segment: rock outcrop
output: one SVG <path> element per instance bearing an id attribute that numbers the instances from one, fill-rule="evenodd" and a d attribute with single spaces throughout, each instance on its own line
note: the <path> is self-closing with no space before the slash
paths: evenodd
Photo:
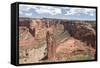
<path id="1" fill-rule="evenodd" d="M 62 61 L 66 60 L 64 61 L 68 60 L 73 56 L 81 54 L 84 55 L 88 55 L 92 57 L 96 56 L 95 55 L 95 49 L 91 47 L 86 46 L 86 44 L 82 42 L 81 41 L 71 37 L 72 38 L 70 38 L 66 41 L 62 43 L 57 47 L 56 52 L 56 59 L 61 61 L 62 59 Z"/>
<path id="2" fill-rule="evenodd" d="M 45 45 L 41 47 L 36 49 L 34 48 L 27 48 L 21 51 L 20 50 L 19 57 L 19 63 L 21 64 L 24 63 L 22 64 L 29 63 L 35 63 L 42 62 L 40 60 L 44 58 L 47 54 L 47 52 L 46 45 Z"/>
<path id="3" fill-rule="evenodd" d="M 96 31 L 93 29 L 91 24 L 85 22 L 81 22 L 77 23 L 78 22 L 74 23 L 67 22 L 65 23 L 64 24 L 65 30 L 69 30 L 68 31 L 71 35 L 71 36 L 84 42 L 87 43 L 88 46 L 93 46 L 91 47 L 96 48 Z"/>

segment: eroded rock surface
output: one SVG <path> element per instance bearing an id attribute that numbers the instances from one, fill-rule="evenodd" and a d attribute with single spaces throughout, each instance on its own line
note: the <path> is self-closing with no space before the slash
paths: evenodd
<path id="1" fill-rule="evenodd" d="M 61 60 L 65 60 L 65 61 L 72 57 L 73 56 L 80 54 L 87 55 L 89 55 L 93 57 L 95 56 L 95 49 L 91 47 L 88 46 L 84 43 L 79 40 L 76 39 L 72 37 L 70 38 L 66 41 L 62 43 L 57 47 L 56 51 L 57 55 L 56 54 L 56 59 Z"/>
<path id="2" fill-rule="evenodd" d="M 19 62 L 20 64 L 31 63 L 47 62 L 58 61 L 68 61 L 72 60 L 73 57 L 80 56 L 82 57 L 85 56 L 83 55 L 92 57 L 93 60 L 95 58 L 96 50 L 96 32 L 94 28 L 91 24 L 87 22 L 83 22 L 79 21 L 80 22 L 74 21 L 61 20 L 51 19 L 28 19 L 30 20 L 21 21 L 19 27 Z M 91 58 L 87 58 L 90 59 L 92 59 Z M 78 58 L 77 59 L 78 61 Z"/>

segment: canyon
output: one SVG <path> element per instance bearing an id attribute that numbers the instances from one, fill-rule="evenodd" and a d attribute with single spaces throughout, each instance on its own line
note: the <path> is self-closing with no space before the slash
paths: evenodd
<path id="1" fill-rule="evenodd" d="M 20 64 L 27 63 L 35 63 L 52 62 L 67 61 L 84 60 L 90 60 L 95 59 L 96 51 L 96 26 L 95 21 L 84 21 L 61 19 L 43 18 L 24 18 L 20 17 L 19 20 L 19 62 Z"/>

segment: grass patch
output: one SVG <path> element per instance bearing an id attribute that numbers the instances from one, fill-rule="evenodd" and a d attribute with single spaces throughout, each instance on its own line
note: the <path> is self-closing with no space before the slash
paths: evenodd
<path id="1" fill-rule="evenodd" d="M 35 44 L 33 48 L 36 49 L 43 47 L 45 44 L 46 46 L 46 40 L 42 40 L 44 41 L 40 41 L 36 44 Z"/>
<path id="2" fill-rule="evenodd" d="M 83 60 L 92 60 L 94 58 L 88 55 L 84 55 L 80 54 L 82 55 L 77 55 L 73 56 L 66 60 L 70 61 L 74 61 Z"/>

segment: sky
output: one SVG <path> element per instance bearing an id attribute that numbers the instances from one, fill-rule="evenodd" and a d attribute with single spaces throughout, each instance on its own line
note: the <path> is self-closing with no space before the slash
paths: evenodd
<path id="1" fill-rule="evenodd" d="M 78 20 L 96 20 L 96 10 L 93 8 L 87 8 L 73 7 L 67 7 L 53 6 L 46 6 L 42 5 L 44 6 L 40 5 L 42 6 L 38 5 L 30 5 L 20 4 L 19 7 L 19 17 L 23 17 L 36 18 L 50 18 L 63 19 Z"/>

